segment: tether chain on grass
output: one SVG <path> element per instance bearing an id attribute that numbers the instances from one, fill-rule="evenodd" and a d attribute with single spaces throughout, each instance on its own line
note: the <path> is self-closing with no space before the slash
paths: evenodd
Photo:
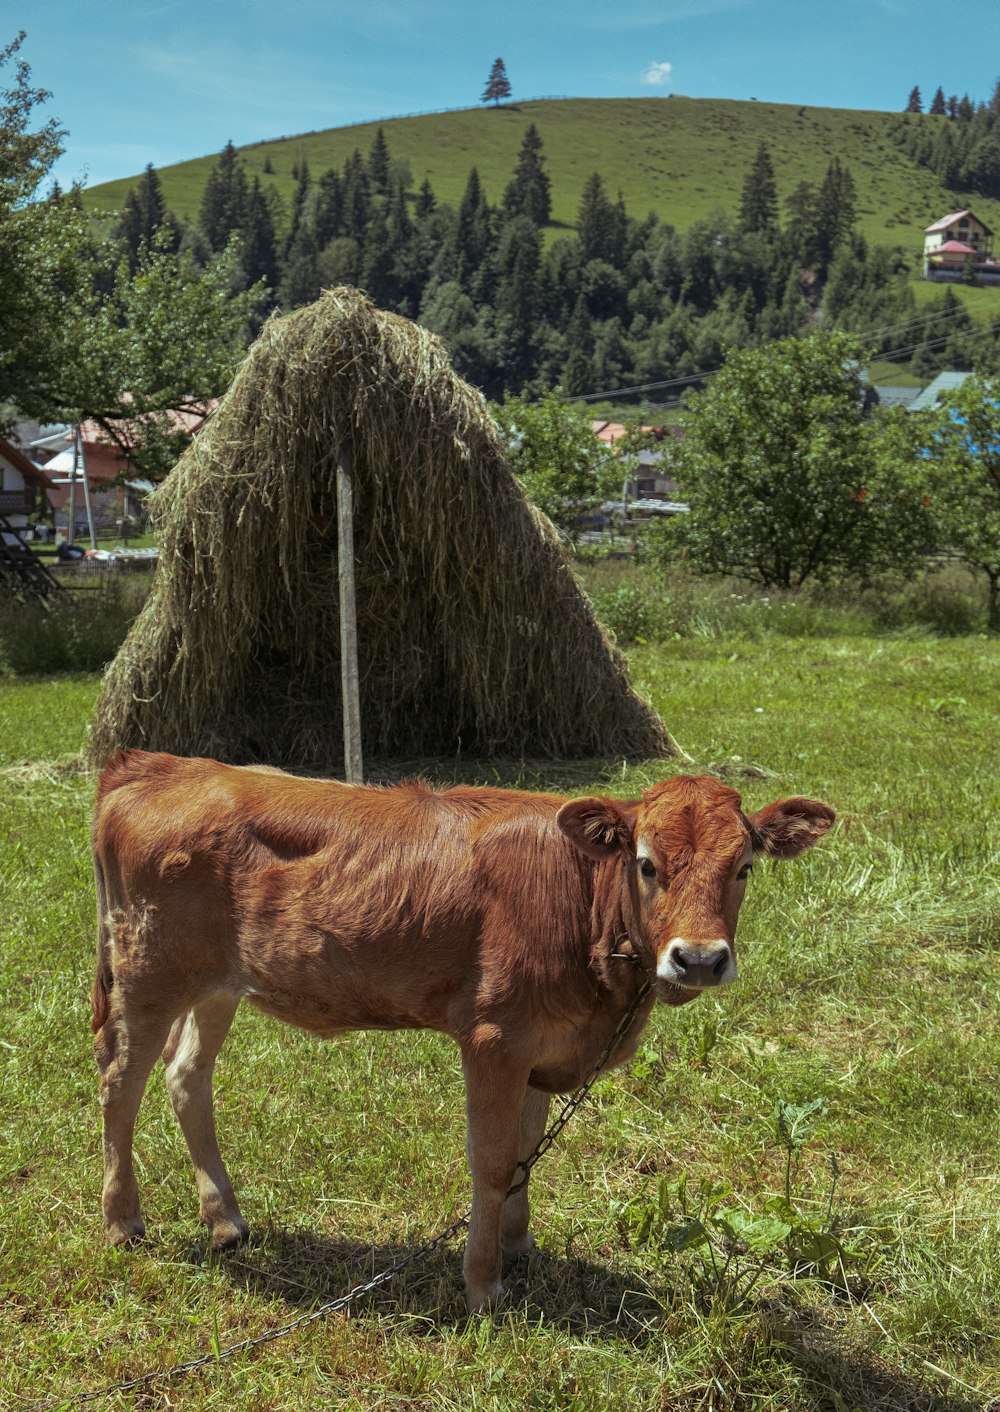
<path id="1" fill-rule="evenodd" d="M 469 1212 L 365 1283 L 356 1286 L 344 1294 L 281 1325 L 166 1369 L 156 1370 L 97 1389 L 28 1405 L 22 1412 L 49 1412 L 94 1402 L 118 1393 L 132 1392 L 163 1382 L 172 1381 L 197 1369 L 219 1364 L 247 1351 L 272 1342 L 346 1308 L 391 1280 L 402 1271 L 452 1239 L 469 1225 L 471 1216 Z M 525 1174 L 509 1188 L 507 1198 L 525 1186 L 536 1163 L 548 1150 L 593 1086 L 615 1049 L 628 1032 L 651 987 L 647 980 L 624 1014 L 588 1078 L 565 1099 L 559 1113 L 530 1155 L 518 1164 Z"/>

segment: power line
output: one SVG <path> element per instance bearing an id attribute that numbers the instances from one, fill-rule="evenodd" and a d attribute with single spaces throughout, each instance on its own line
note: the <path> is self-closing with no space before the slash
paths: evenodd
<path id="1" fill-rule="evenodd" d="M 629 395 L 678 387 L 685 387 L 708 380 L 722 370 L 723 364 L 691 375 L 643 384 L 575 395 L 566 399 L 569 403 L 610 400 Z M 913 325 L 926 323 L 934 324 L 967 312 L 964 305 L 958 304 L 954 308 L 913 316 L 908 319 L 861 332 L 849 331 L 863 341 L 883 337 L 887 334 L 903 330 Z M 876 357 L 889 361 L 906 354 L 912 355 L 918 348 L 944 346 L 951 333 L 931 339 L 922 339 L 917 343 L 873 355 L 872 362 Z M 1000 320 L 984 328 L 969 330 L 966 335 L 969 339 L 1000 331 Z M 678 401 L 662 404 L 666 407 L 681 405 Z"/>

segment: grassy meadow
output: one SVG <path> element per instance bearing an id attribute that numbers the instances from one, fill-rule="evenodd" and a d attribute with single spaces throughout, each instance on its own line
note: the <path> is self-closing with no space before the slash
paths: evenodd
<path id="1" fill-rule="evenodd" d="M 655 1013 L 631 1068 L 603 1079 L 533 1177 L 536 1252 L 507 1271 L 508 1301 L 492 1316 L 465 1315 L 458 1243 L 440 1250 L 355 1308 L 170 1383 L 99 1402 L 121 1408 L 660 1409 L 964 1412 L 1000 1405 L 1000 888 L 996 738 L 1000 644 L 975 634 L 945 638 L 912 628 L 893 636 L 799 614 L 755 632 L 718 613 L 700 628 L 629 649 L 634 681 L 655 703 L 698 769 L 724 774 L 753 809 L 782 794 L 816 795 L 837 807 L 838 829 L 802 861 L 756 867 L 741 922 L 739 983 L 680 1011 Z M 149 1236 L 137 1250 L 106 1250 L 100 1227 L 99 1111 L 87 1005 L 95 935 L 87 828 L 94 784 L 78 764 L 100 677 L 95 672 L 1 679 L 0 1039 L 0 1406 L 24 1409 L 169 1366 L 281 1325 L 370 1276 L 468 1209 L 461 1080 L 456 1049 L 437 1035 L 358 1035 L 325 1045 L 244 1009 L 222 1054 L 217 1081 L 220 1139 L 253 1233 L 246 1247 L 220 1256 L 205 1250 L 186 1150 L 156 1073 L 140 1116 L 137 1149 Z M 662 762 L 612 760 L 573 766 L 465 767 L 468 778 L 631 794 L 667 772 Z M 453 779 L 453 765 L 427 760 L 428 777 Z"/>
<path id="2" fill-rule="evenodd" d="M 769 143 L 782 202 L 803 179 L 819 185 L 833 155 L 849 167 L 858 189 L 858 227 L 869 242 L 921 251 L 924 227 L 962 202 L 900 149 L 890 135 L 898 115 L 890 113 L 675 96 L 668 98 L 598 99 L 553 99 L 398 118 L 263 141 L 239 149 L 249 174 L 272 184 L 289 206 L 294 188 L 293 168 L 305 159 L 314 178 L 333 165 L 339 168 L 356 148 L 367 156 L 379 125 L 384 129 L 392 156 L 409 162 L 414 193 L 428 177 L 439 200 L 458 206 L 471 168 L 476 166 L 489 201 L 497 205 L 513 172 L 526 127 L 534 122 L 542 139 L 552 190 L 553 236 L 575 225 L 583 185 L 595 170 L 602 173 L 612 198 L 620 192 L 631 215 L 641 219 L 650 211 L 682 230 L 720 208 L 736 213 L 745 177 L 761 140 Z M 168 207 L 196 219 L 205 183 L 218 154 L 205 155 L 158 170 Z M 119 209 L 136 177 L 88 188 L 83 196 L 91 209 Z M 977 195 L 969 201 L 988 224 L 1000 229 L 1000 203 Z M 990 310 L 996 318 L 1000 297 L 996 289 L 971 292 L 992 297 Z"/>

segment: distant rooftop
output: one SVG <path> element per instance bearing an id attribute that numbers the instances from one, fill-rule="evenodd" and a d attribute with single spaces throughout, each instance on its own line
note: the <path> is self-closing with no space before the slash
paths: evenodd
<path id="1" fill-rule="evenodd" d="M 886 386 L 876 385 L 875 390 L 878 396 L 879 404 L 884 407 L 897 406 L 907 406 L 922 394 L 920 387 L 904 386 Z"/>
<path id="2" fill-rule="evenodd" d="M 989 235 L 993 233 L 981 218 L 975 217 L 971 210 L 965 209 L 950 214 L 938 220 L 924 229 L 924 233 L 928 234 L 945 230 L 965 217 L 971 217 L 976 220 Z"/>
<path id="3" fill-rule="evenodd" d="M 945 371 L 938 374 L 928 386 L 914 399 L 909 404 L 909 410 L 926 410 L 934 407 L 943 393 L 959 388 L 972 374 L 967 371 Z"/>

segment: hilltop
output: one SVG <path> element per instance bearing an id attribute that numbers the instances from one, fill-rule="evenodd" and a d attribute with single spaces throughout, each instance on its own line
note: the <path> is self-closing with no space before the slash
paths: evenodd
<path id="1" fill-rule="evenodd" d="M 554 229 L 574 227 L 581 193 L 589 174 L 600 171 L 612 196 L 621 193 L 630 214 L 640 219 L 650 210 L 682 231 L 717 209 L 737 210 L 742 183 L 761 139 L 770 145 L 781 201 L 802 181 L 819 184 L 832 157 L 849 167 L 857 187 L 858 227 L 870 243 L 902 246 L 911 254 L 920 248 L 922 227 L 964 202 L 897 146 L 892 135 L 899 114 L 676 96 L 667 98 L 601 99 L 554 99 L 385 120 L 264 141 L 239 149 L 248 173 L 271 183 L 288 202 L 294 186 L 292 168 L 305 159 L 314 177 L 343 163 L 356 148 L 367 154 L 379 127 L 383 128 L 393 157 L 409 162 L 414 192 L 426 176 L 439 200 L 458 205 L 471 167 L 476 166 L 489 201 L 498 202 L 513 170 L 526 126 L 536 124 L 552 183 L 552 213 Z M 167 205 L 182 214 L 197 218 L 202 192 L 216 152 L 158 170 Z M 86 189 L 84 196 L 89 207 L 117 210 L 138 176 Z M 1000 203 L 977 195 L 966 198 L 987 223 L 1000 231 Z"/>

